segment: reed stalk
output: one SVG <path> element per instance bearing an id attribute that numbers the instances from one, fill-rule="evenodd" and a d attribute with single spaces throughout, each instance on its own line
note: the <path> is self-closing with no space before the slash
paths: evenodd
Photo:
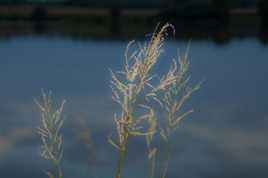
<path id="1" fill-rule="evenodd" d="M 174 29 L 171 24 L 165 24 L 158 32 L 154 32 L 149 43 L 142 46 L 141 45 L 129 56 L 129 49 L 133 42 L 129 43 L 125 55 L 125 63 L 124 70 L 116 73 L 111 71 L 112 80 L 111 81 L 111 86 L 113 94 L 113 100 L 120 105 L 121 111 L 119 118 L 115 113 L 115 121 L 117 129 L 117 141 L 110 139 L 108 141 L 118 149 L 118 159 L 114 178 L 121 178 L 123 174 L 124 162 L 126 156 L 127 144 L 130 138 L 134 136 L 144 136 L 149 135 L 155 132 L 155 129 L 149 132 L 141 131 L 142 126 L 142 121 L 148 120 L 150 115 L 153 111 L 146 101 L 150 98 L 151 99 L 157 100 L 156 95 L 158 91 L 163 89 L 171 83 L 170 79 L 165 79 L 158 86 L 154 87 L 151 82 L 156 76 L 150 72 L 157 62 L 161 53 L 163 52 L 162 48 L 164 39 L 167 34 L 167 29 L 170 28 Z M 134 114 L 138 113 L 139 108 L 144 108 L 146 113 L 138 117 Z"/>

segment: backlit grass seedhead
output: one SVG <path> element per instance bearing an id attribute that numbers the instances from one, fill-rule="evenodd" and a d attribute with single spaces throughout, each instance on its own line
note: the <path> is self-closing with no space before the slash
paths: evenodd
<path id="1" fill-rule="evenodd" d="M 129 54 L 130 48 L 132 48 L 135 42 L 133 41 L 128 44 L 125 54 L 125 63 L 123 71 L 115 72 L 111 71 L 112 81 L 111 79 L 112 96 L 113 100 L 120 105 L 121 109 L 120 114 L 116 115 L 114 119 L 116 124 L 117 132 L 117 141 L 109 140 L 110 143 L 120 150 L 115 178 L 121 178 L 126 152 L 126 147 L 130 136 L 146 136 L 147 142 L 149 145 L 152 140 L 154 134 L 155 134 L 157 125 L 155 111 L 148 105 L 148 101 L 153 100 L 161 103 L 157 96 L 159 91 L 165 90 L 168 86 L 174 82 L 175 78 L 171 73 L 162 78 L 157 86 L 153 85 L 153 81 L 156 77 L 156 75 L 151 73 L 152 69 L 158 61 L 160 55 L 163 51 L 163 42 L 168 33 L 167 32 L 169 28 L 175 31 L 173 26 L 170 24 L 165 24 L 159 31 L 158 27 L 153 34 L 149 42 L 144 44 L 143 46 L 139 44 L 136 50 Z M 140 116 L 137 116 L 138 110 L 142 108 L 145 109 Z M 144 120 L 147 120 L 148 130 L 144 129 Z M 149 155 L 154 155 L 156 151 L 152 151 Z"/>
<path id="2" fill-rule="evenodd" d="M 111 79 L 112 96 L 113 100 L 120 105 L 121 109 L 120 117 L 115 117 L 115 121 L 117 128 L 118 138 L 119 145 L 124 145 L 125 137 L 123 136 L 125 131 L 129 133 L 127 134 L 131 134 L 131 130 L 135 130 L 135 135 L 143 135 L 146 133 L 138 133 L 136 128 L 134 128 L 134 124 L 136 127 L 138 124 L 134 118 L 133 120 L 133 112 L 137 110 L 137 106 L 145 103 L 137 103 L 137 99 L 141 97 L 145 97 L 146 99 L 151 98 L 157 101 L 156 92 L 165 89 L 166 86 L 172 83 L 174 79 L 169 76 L 162 79 L 158 86 L 154 87 L 151 83 L 152 79 L 156 76 L 150 73 L 153 67 L 157 62 L 161 53 L 163 52 L 162 47 L 164 39 L 167 34 L 167 31 L 170 27 L 174 32 L 174 27 L 170 24 L 165 24 L 159 31 L 154 33 L 149 43 L 139 46 L 137 50 L 129 54 L 129 49 L 134 43 L 134 41 L 130 42 L 126 49 L 125 58 L 125 62 L 124 71 L 115 72 L 111 71 L 112 81 Z"/>
<path id="3" fill-rule="evenodd" d="M 65 101 L 62 101 L 62 102 L 58 109 L 53 109 L 53 103 L 51 93 L 47 94 L 43 92 L 42 93 L 42 101 L 40 102 L 36 101 L 37 105 L 39 106 L 41 117 L 41 125 L 38 129 L 38 133 L 40 134 L 42 142 L 41 151 L 41 157 L 52 162 L 52 163 L 58 170 L 58 177 L 60 178 L 62 177 L 62 173 L 60 168 L 60 164 L 63 154 L 63 137 L 61 133 L 61 129 L 64 123 L 64 121 L 62 117 L 62 113 L 64 108 Z M 48 173 L 49 177 L 55 177 L 50 173 Z"/>
<path id="4" fill-rule="evenodd" d="M 189 83 L 190 77 L 187 76 L 188 66 L 189 68 L 188 55 L 189 48 L 184 56 L 180 56 L 177 60 L 174 59 L 170 68 L 164 75 L 159 76 L 151 71 L 158 61 L 160 56 L 163 51 L 163 42 L 168 34 L 167 32 L 169 28 L 175 33 L 174 27 L 170 24 L 166 24 L 159 30 L 157 27 L 149 42 L 142 45 L 138 44 L 137 48 L 133 48 L 136 43 L 133 41 L 128 44 L 125 54 L 125 62 L 123 71 L 115 72 L 111 71 L 112 81 L 111 79 L 112 96 L 113 100 L 120 105 L 121 110 L 119 114 L 115 114 L 115 120 L 117 131 L 117 140 L 115 141 L 109 139 L 109 142 L 119 150 L 119 156 L 117 164 L 117 169 L 115 178 L 121 178 L 127 146 L 130 136 L 145 136 L 148 149 L 148 158 L 150 161 L 150 178 L 154 177 L 156 154 L 157 150 L 152 144 L 154 135 L 157 131 L 159 126 L 161 137 L 167 142 L 167 159 L 164 161 L 160 177 L 165 178 L 170 157 L 170 135 L 175 132 L 181 120 L 194 111 L 190 110 L 181 113 L 181 109 L 184 103 L 189 99 L 193 92 L 199 89 L 200 84 L 193 87 L 189 87 Z M 150 101 L 154 101 L 158 103 L 164 111 L 166 116 L 164 125 L 158 126 L 158 120 L 153 106 Z M 137 108 L 142 108 L 145 110 L 141 111 Z M 139 113 L 143 113 L 138 117 Z"/>

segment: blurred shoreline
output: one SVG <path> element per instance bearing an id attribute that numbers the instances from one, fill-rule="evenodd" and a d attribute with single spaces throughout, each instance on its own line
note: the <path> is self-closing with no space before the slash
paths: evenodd
<path id="1" fill-rule="evenodd" d="M 9 38 L 22 35 L 43 34 L 50 36 L 56 36 L 69 37 L 75 39 L 84 39 L 88 38 L 103 39 L 124 39 L 144 37 L 144 33 L 149 34 L 155 27 L 157 23 L 172 22 L 176 27 L 176 38 L 188 40 L 190 39 L 197 40 L 208 39 L 220 44 L 228 43 L 233 38 L 256 38 L 262 43 L 266 44 L 268 41 L 268 32 L 267 23 L 263 19 L 257 8 L 238 8 L 229 10 L 228 13 L 220 14 L 213 13 L 193 14 L 178 14 L 170 13 L 156 9 L 136 9 L 96 8 L 76 6 L 44 5 L 0 5 L 0 38 Z"/>

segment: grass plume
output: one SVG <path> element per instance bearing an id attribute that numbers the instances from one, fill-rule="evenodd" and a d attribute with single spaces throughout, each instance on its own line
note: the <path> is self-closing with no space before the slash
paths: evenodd
<path id="1" fill-rule="evenodd" d="M 115 72 L 111 70 L 111 79 L 110 84 L 112 92 L 112 99 L 118 104 L 120 108 L 119 112 L 114 114 L 114 119 L 117 133 L 115 138 L 108 138 L 108 142 L 116 148 L 118 152 L 116 167 L 114 178 L 122 178 L 128 147 L 129 140 L 133 137 L 142 136 L 146 141 L 149 164 L 149 178 L 166 178 L 168 170 L 168 166 L 171 155 L 172 140 L 171 137 L 175 132 L 181 121 L 193 111 L 192 109 L 182 113 L 182 107 L 195 91 L 200 88 L 200 83 L 191 87 L 189 84 L 190 78 L 187 74 L 189 66 L 188 53 L 173 60 L 170 68 L 162 75 L 158 76 L 153 69 L 160 59 L 160 55 L 164 52 L 163 47 L 164 42 L 169 30 L 175 34 L 175 29 L 172 25 L 167 23 L 160 28 L 157 27 L 150 40 L 143 45 L 131 41 L 126 48 L 124 66 L 122 71 Z M 55 173 L 48 172 L 49 178 L 63 178 L 61 166 L 61 162 L 63 154 L 63 137 L 61 132 L 64 122 L 62 115 L 65 102 L 64 100 L 59 107 L 54 108 L 51 93 L 42 92 L 42 98 L 41 102 L 35 101 L 39 107 L 41 116 L 41 125 L 38 129 L 42 142 L 41 152 L 41 156 L 45 159 L 50 161 L 56 169 Z M 154 146 L 153 142 L 155 134 L 159 134 L 164 141 L 166 149 L 165 158 L 161 163 L 160 176 L 156 175 L 157 165 L 157 147 Z M 164 124 L 158 121 L 164 119 Z M 158 103 L 157 110 L 154 103 Z M 163 118 L 160 113 L 165 113 Z"/>
<path id="2" fill-rule="evenodd" d="M 151 83 L 155 76 L 151 74 L 151 71 L 157 62 L 161 53 L 163 52 L 162 48 L 164 39 L 167 34 L 167 30 L 170 28 L 174 31 L 174 27 L 170 24 L 165 24 L 159 31 L 154 33 L 149 43 L 139 47 L 139 49 L 135 51 L 129 56 L 129 49 L 134 42 L 130 42 L 126 50 L 125 57 L 125 61 L 124 70 L 119 72 L 115 73 L 111 71 L 112 80 L 111 81 L 111 86 L 113 94 L 112 97 L 115 102 L 119 104 L 121 108 L 121 112 L 119 116 L 115 115 L 115 121 L 117 129 L 117 141 L 115 142 L 110 139 L 108 141 L 118 149 L 119 154 L 115 176 L 115 178 L 121 178 L 123 171 L 124 162 L 126 154 L 127 146 L 128 141 L 130 136 L 145 136 L 152 135 L 156 130 L 151 130 L 148 132 L 143 132 L 139 129 L 142 128 L 141 121 L 147 119 L 149 122 L 153 112 L 152 108 L 149 105 L 148 107 L 146 102 L 140 103 L 136 101 L 141 98 L 145 98 L 146 100 L 149 98 L 157 99 L 155 96 L 157 91 L 164 89 L 173 79 L 167 78 L 161 81 L 160 85 L 154 88 Z M 143 107 L 149 113 L 136 117 L 135 114 L 140 107 Z"/>
<path id="3" fill-rule="evenodd" d="M 152 73 L 152 69 L 159 60 L 159 56 L 163 53 L 163 43 L 168 33 L 168 29 L 170 29 L 175 33 L 174 27 L 170 24 L 165 24 L 161 29 L 157 28 L 153 34 L 149 42 L 138 46 L 137 50 L 129 54 L 129 50 L 135 42 L 130 42 L 126 49 L 125 58 L 125 62 L 123 71 L 115 72 L 111 71 L 111 77 L 112 99 L 120 105 L 121 110 L 119 114 L 115 114 L 114 118 L 117 130 L 117 137 L 116 142 L 109 137 L 109 142 L 118 149 L 118 161 L 114 178 L 121 178 L 123 174 L 124 162 L 126 154 L 127 146 L 129 139 L 134 136 L 145 136 L 148 150 L 148 158 L 150 162 L 150 176 L 151 178 L 155 177 L 155 165 L 157 149 L 152 146 L 153 138 L 154 134 L 158 131 L 158 121 L 155 110 L 150 101 L 156 101 L 163 109 L 166 114 L 164 126 L 159 126 L 160 134 L 166 142 L 166 146 L 170 151 L 170 136 L 176 129 L 182 119 L 192 112 L 192 109 L 180 115 L 179 114 L 182 106 L 190 97 L 193 92 L 199 89 L 199 85 L 192 87 L 188 87 L 189 77 L 186 76 L 189 64 L 187 58 L 187 54 L 174 61 L 168 72 L 157 79 L 157 74 Z M 161 178 L 165 178 L 168 166 L 168 162 L 170 155 L 168 152 L 165 163 L 161 172 Z M 143 112 L 139 112 L 141 107 L 145 110 Z M 142 113 L 139 117 L 136 113 Z M 147 126 L 147 130 L 144 130 L 145 125 Z M 147 125 L 143 122 L 143 121 L 147 121 Z"/>
<path id="4" fill-rule="evenodd" d="M 173 59 L 173 65 L 170 69 L 167 75 L 175 76 L 175 79 L 172 84 L 168 86 L 159 99 L 162 104 L 164 111 L 165 115 L 164 120 L 165 118 L 165 123 L 160 129 L 160 134 L 164 141 L 166 142 L 165 147 L 165 160 L 162 161 L 161 178 L 165 178 L 167 173 L 169 161 L 170 160 L 172 145 L 172 141 L 170 138 L 174 133 L 178 127 L 182 119 L 183 119 L 191 113 L 193 112 L 193 109 L 181 113 L 181 109 L 184 103 L 190 98 L 192 94 L 200 88 L 200 83 L 192 87 L 188 85 L 190 78 L 187 74 L 188 69 L 189 65 L 188 56 L 188 52 L 183 56 L 179 56 L 177 60 Z"/>
<path id="5" fill-rule="evenodd" d="M 36 102 L 39 107 L 40 112 L 41 116 L 41 125 L 38 129 L 38 133 L 39 133 L 42 141 L 41 152 L 41 157 L 45 159 L 50 161 L 57 170 L 57 174 L 55 176 L 53 173 L 49 172 L 47 173 L 49 177 L 50 178 L 62 178 L 63 176 L 60 163 L 63 155 L 63 137 L 61 133 L 61 129 L 64 123 L 64 121 L 62 117 L 65 101 L 62 101 L 61 105 L 57 109 L 53 109 L 53 102 L 51 94 L 51 91 L 48 95 L 44 92 L 42 92 L 42 101 L 40 102 L 36 101 Z"/>

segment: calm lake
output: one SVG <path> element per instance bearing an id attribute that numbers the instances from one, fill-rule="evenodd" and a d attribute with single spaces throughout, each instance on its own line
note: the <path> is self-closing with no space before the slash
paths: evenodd
<path id="1" fill-rule="evenodd" d="M 33 100 L 41 98 L 41 89 L 52 91 L 57 103 L 66 98 L 64 137 L 64 155 L 63 166 L 65 178 L 105 178 L 114 176 L 117 150 L 107 142 L 107 137 L 111 134 L 115 135 L 115 126 L 113 122 L 113 115 L 119 108 L 112 100 L 109 85 L 110 76 L 109 69 L 121 70 L 124 57 L 124 50 L 130 39 L 114 39 L 72 38 L 63 35 L 29 34 L 24 33 L 14 36 L 0 39 L 0 178 L 46 178 L 45 172 L 50 170 L 50 165 L 39 157 L 41 143 L 36 129 L 40 123 L 38 108 Z M 232 177 L 239 178 L 268 177 L 268 77 L 268 46 L 261 43 L 254 37 L 237 38 L 233 37 L 228 43 L 218 44 L 209 39 L 192 39 L 190 47 L 190 69 L 193 83 L 204 80 L 201 88 L 186 104 L 185 108 L 194 108 L 195 112 L 183 122 L 173 138 L 174 144 L 172 159 L 169 166 L 168 178 L 208 178 L 217 177 L 228 178 Z M 125 174 L 127 178 L 145 178 L 148 173 L 144 140 L 136 139 L 131 142 L 126 165 Z M 166 41 L 164 45 L 165 52 L 161 57 L 161 64 L 170 63 L 171 57 L 176 57 L 178 47 L 182 53 L 186 50 L 189 40 L 176 38 Z M 157 141 L 160 146 L 162 141 Z"/>

